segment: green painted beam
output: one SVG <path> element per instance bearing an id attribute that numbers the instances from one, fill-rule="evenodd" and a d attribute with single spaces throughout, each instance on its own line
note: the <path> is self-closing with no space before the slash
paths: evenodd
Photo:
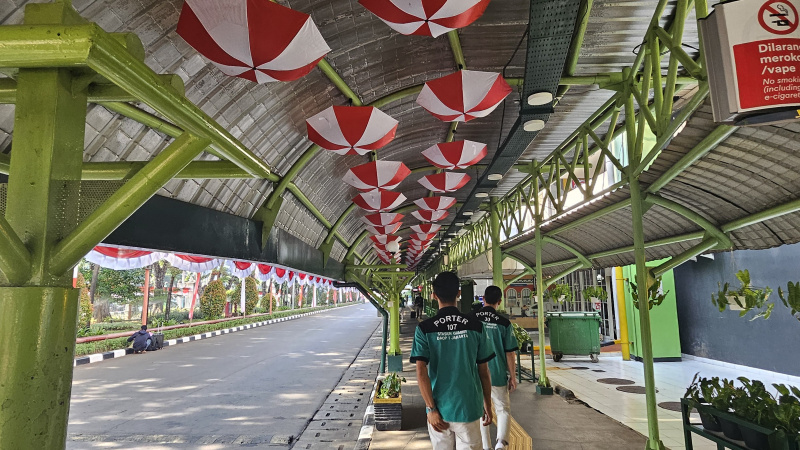
<path id="1" fill-rule="evenodd" d="M 10 158 L 8 155 L 0 153 L 0 173 L 7 175 L 9 174 L 10 170 Z"/>
<path id="2" fill-rule="evenodd" d="M 730 222 L 721 226 L 721 230 L 726 233 L 737 230 L 765 221 L 769 220 L 788 214 L 800 211 L 800 199 L 781 204 Z"/>
<path id="3" fill-rule="evenodd" d="M 362 106 L 362 103 L 360 99 L 335 70 L 326 59 L 322 58 L 317 65 L 317 66 L 323 73 L 350 101 L 355 106 Z"/>
<path id="4" fill-rule="evenodd" d="M 175 179 L 245 179 L 254 178 L 251 174 L 228 161 L 193 161 L 176 175 Z M 126 180 L 147 165 L 148 161 L 121 161 L 119 162 L 106 162 L 84 163 L 82 170 L 82 180 Z M 0 173 L 4 173 L 1 161 L 0 163 Z"/>
<path id="5" fill-rule="evenodd" d="M 556 281 L 578 270 L 582 269 L 587 268 L 582 262 L 578 262 L 559 273 L 551 277 L 546 280 L 544 280 L 544 284 L 548 287 L 556 283 Z"/>
<path id="6" fill-rule="evenodd" d="M 209 145 L 209 140 L 192 136 L 187 133 L 173 142 L 103 203 L 54 248 L 50 269 L 53 274 L 59 274 L 67 272 L 86 254 L 129 217 L 175 175 L 186 166 Z"/>
<path id="7" fill-rule="evenodd" d="M 31 254 L 17 234 L 6 220 L 4 216 L 0 214 L 0 273 L 13 285 L 19 284 L 27 280 L 30 275 L 31 267 Z"/>
<path id="8" fill-rule="evenodd" d="M 675 163 L 645 190 L 649 193 L 653 193 L 657 192 L 665 186 L 682 172 L 708 153 L 715 148 L 732 134 L 738 128 L 724 124 L 718 126 L 691 150 L 682 157 L 679 161 Z"/>
<path id="9" fill-rule="evenodd" d="M 136 102 L 140 100 L 123 89 L 113 84 L 107 83 L 92 82 L 88 87 L 88 100 L 90 103 L 111 102 Z M 17 86 L 16 80 L 9 78 L 0 78 L 0 103 L 9 104 L 16 104 Z M 183 95 L 185 91 L 185 87 L 182 79 L 178 75 L 172 74 L 162 74 L 158 75 L 164 82 Z"/>
<path id="10" fill-rule="evenodd" d="M 568 244 L 561 242 L 550 236 L 542 236 L 542 243 L 549 243 L 560 247 L 568 251 L 578 258 L 578 260 L 588 267 L 592 265 L 588 258 L 587 258 L 579 251 L 572 246 Z"/>
<path id="11" fill-rule="evenodd" d="M 403 269 L 407 267 L 405 264 L 358 264 L 356 265 L 347 265 L 345 270 L 364 270 L 368 269 L 383 270 L 397 269 L 398 268 Z"/>
<path id="12" fill-rule="evenodd" d="M 466 63 L 459 37 L 457 30 L 452 30 L 447 33 L 448 40 L 453 54 L 454 60 L 456 64 L 458 70 L 466 69 Z"/>
<path id="13" fill-rule="evenodd" d="M 643 200 L 648 203 L 658 205 L 678 214 L 700 226 L 708 233 L 716 239 L 716 243 L 722 248 L 732 248 L 733 246 L 729 236 L 708 220 L 696 212 L 678 203 L 655 194 L 647 194 Z"/>
<path id="14" fill-rule="evenodd" d="M 654 268 L 651 270 L 653 277 L 658 277 L 689 260 L 719 245 L 719 241 L 714 237 L 708 237 L 696 245 L 679 254 L 672 257 L 667 261 Z"/>

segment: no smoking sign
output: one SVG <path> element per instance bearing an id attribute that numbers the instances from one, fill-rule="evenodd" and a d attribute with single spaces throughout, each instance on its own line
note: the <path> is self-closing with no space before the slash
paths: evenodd
<path id="1" fill-rule="evenodd" d="M 758 16 L 759 24 L 767 31 L 773 34 L 782 35 L 793 33 L 798 27 L 798 13 L 795 7 L 787 1 L 781 0 L 769 0 L 761 6 Z"/>

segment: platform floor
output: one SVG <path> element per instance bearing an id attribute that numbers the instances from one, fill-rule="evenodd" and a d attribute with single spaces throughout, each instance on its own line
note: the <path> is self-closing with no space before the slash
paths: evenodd
<path id="1" fill-rule="evenodd" d="M 346 307 L 299 319 L 212 338 L 158 351 L 75 367 L 67 449 L 222 449 L 252 447 L 285 448 L 304 431 L 346 374 L 359 375 L 351 364 L 380 323 L 373 306 L 367 304 Z M 365 407 L 355 414 L 355 427 L 360 428 Z M 371 373 L 365 382 L 370 390 L 375 378 Z"/>

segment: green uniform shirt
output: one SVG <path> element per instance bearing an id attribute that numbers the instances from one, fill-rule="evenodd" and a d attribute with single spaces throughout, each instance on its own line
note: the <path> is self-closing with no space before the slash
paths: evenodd
<path id="1" fill-rule="evenodd" d="M 495 356 L 482 323 L 477 317 L 463 314 L 454 306 L 439 309 L 437 315 L 420 323 L 415 332 L 410 361 L 426 361 L 435 403 L 444 421 L 466 423 L 480 419 L 483 415 L 483 397 L 478 368 L 478 364 L 489 361 Z"/>
<path id="2" fill-rule="evenodd" d="M 486 306 L 475 313 L 477 318 L 484 322 L 485 331 L 489 338 L 494 354 L 499 355 L 488 363 L 491 375 L 492 382 L 492 386 L 506 386 L 508 382 L 508 365 L 505 354 L 509 352 L 515 352 L 518 348 L 518 343 L 513 331 L 511 322 L 506 318 L 497 313 L 493 307 Z"/>

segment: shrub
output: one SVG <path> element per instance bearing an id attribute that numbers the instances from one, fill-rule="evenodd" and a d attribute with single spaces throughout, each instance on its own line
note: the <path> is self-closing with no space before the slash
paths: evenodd
<path id="1" fill-rule="evenodd" d="M 216 280 L 209 283 L 206 287 L 200 300 L 200 307 L 203 317 L 207 320 L 211 320 L 222 316 L 224 312 L 226 297 L 226 292 L 222 280 Z"/>
<path id="2" fill-rule="evenodd" d="M 245 315 L 251 315 L 259 301 L 258 289 L 258 282 L 255 278 L 251 277 L 247 277 L 245 280 Z"/>
<path id="3" fill-rule="evenodd" d="M 78 327 L 90 327 L 91 325 L 93 306 L 90 301 L 89 290 L 83 274 L 79 273 L 77 279 L 76 287 L 80 289 L 79 300 L 79 308 L 77 318 Z"/>

